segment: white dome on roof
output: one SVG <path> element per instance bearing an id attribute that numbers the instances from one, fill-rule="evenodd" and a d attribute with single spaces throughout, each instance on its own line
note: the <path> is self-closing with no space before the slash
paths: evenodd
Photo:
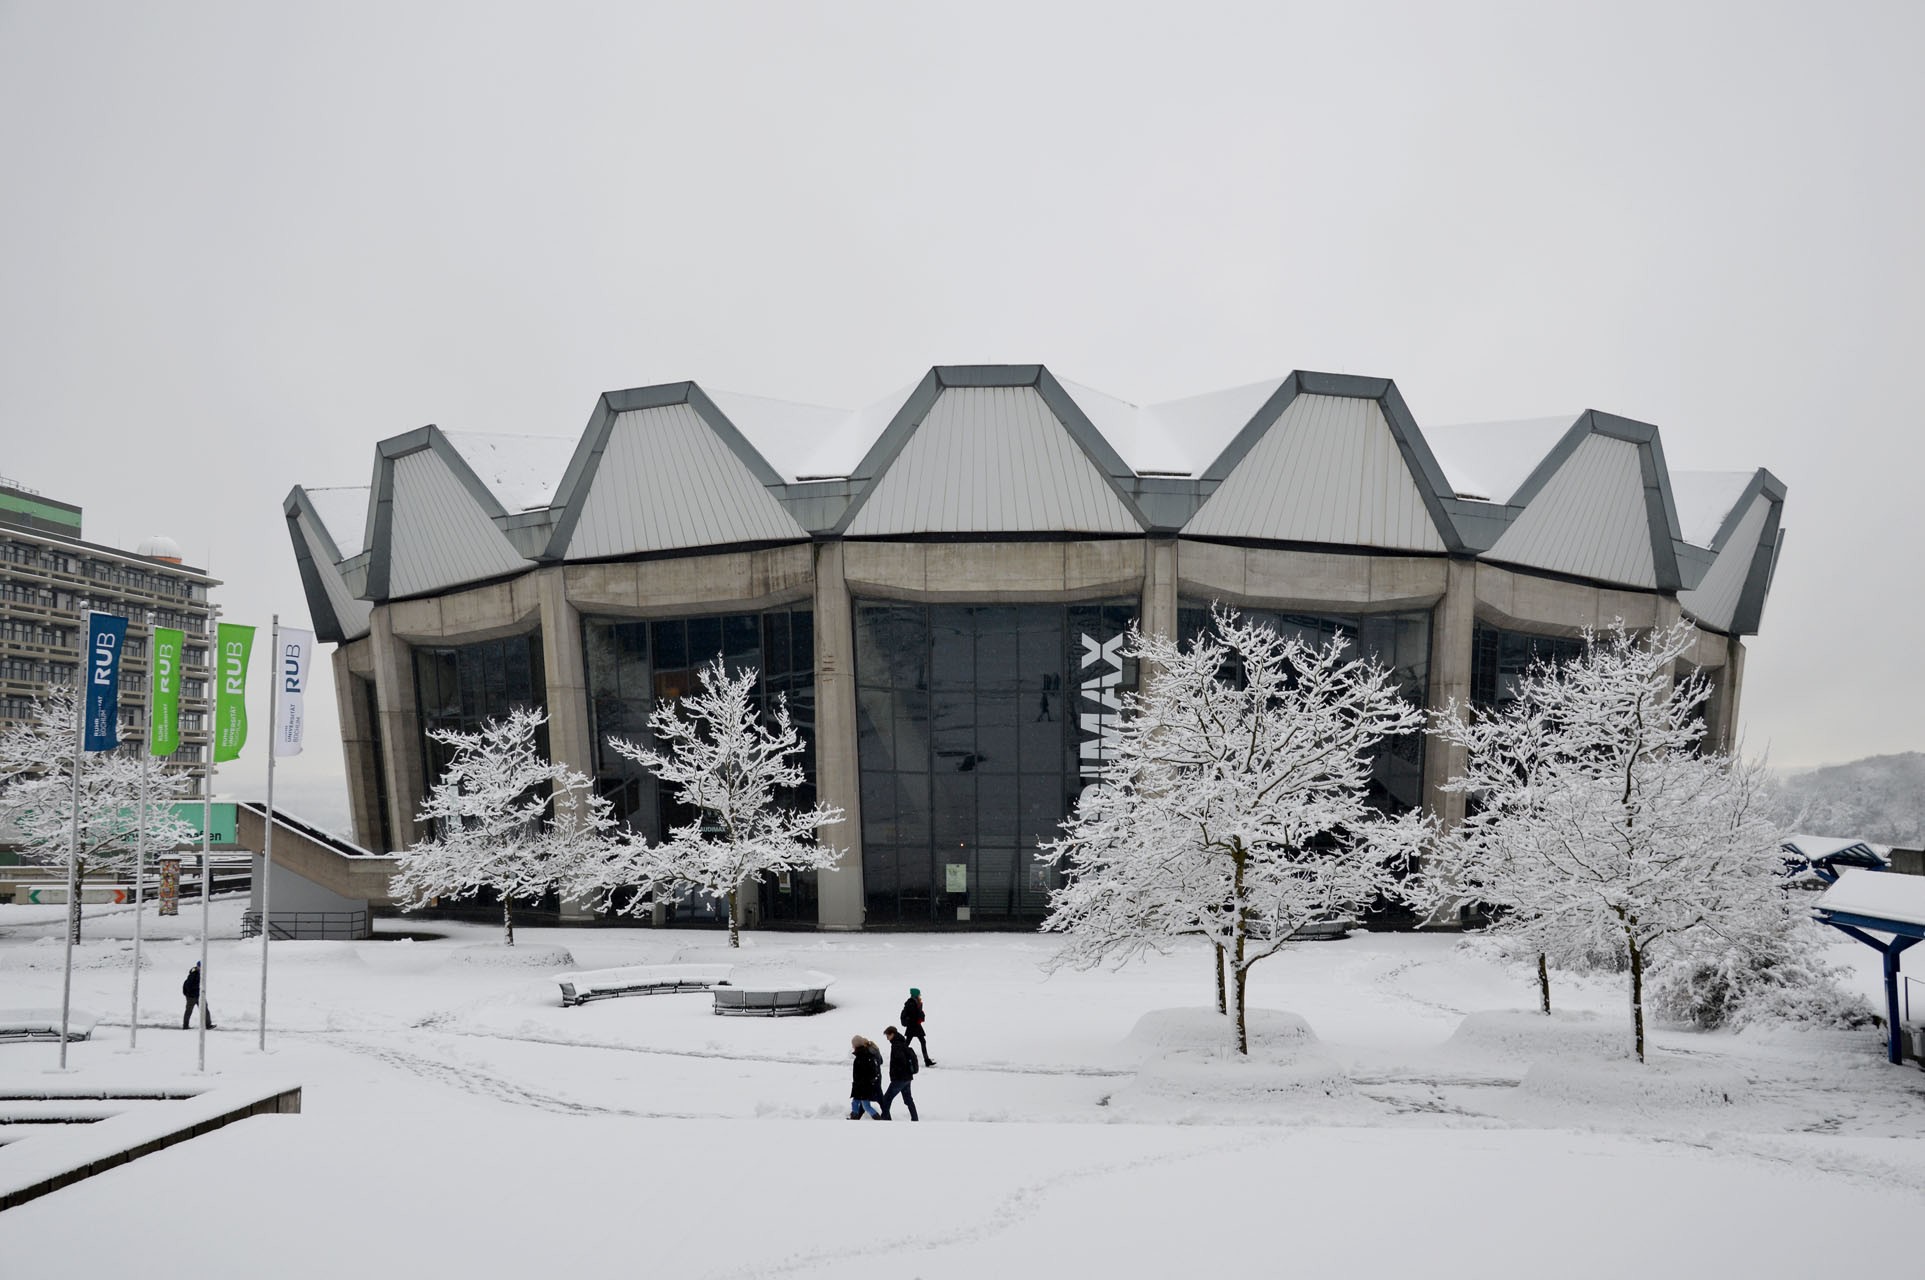
<path id="1" fill-rule="evenodd" d="M 179 562 L 182 557 L 181 549 L 173 539 L 160 535 L 153 535 L 141 540 L 136 549 L 136 554 L 146 557 Z"/>

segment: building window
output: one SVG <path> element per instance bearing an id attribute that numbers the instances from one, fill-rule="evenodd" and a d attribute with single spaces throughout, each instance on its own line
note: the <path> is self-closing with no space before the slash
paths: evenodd
<path id="1" fill-rule="evenodd" d="M 732 671 L 752 669 L 759 673 L 754 698 L 765 711 L 781 697 L 804 743 L 804 786 L 783 801 L 805 808 L 815 805 L 815 688 L 812 609 L 651 620 L 585 617 L 582 624 L 594 772 L 599 791 L 609 798 L 620 821 L 656 841 L 697 815 L 676 803 L 654 777 L 609 747 L 610 737 L 649 744 L 648 719 L 658 704 L 696 689 L 699 668 L 720 655 Z M 815 922 L 817 898 L 815 876 L 811 872 L 760 886 L 758 905 L 762 920 Z M 677 917 L 721 918 L 716 904 L 689 902 L 677 904 Z M 846 840 L 831 827 L 826 839 Z"/>
<path id="2" fill-rule="evenodd" d="M 434 730 L 474 731 L 518 708 L 546 708 L 541 635 L 537 632 L 458 647 L 416 647 L 413 652 L 422 743 L 425 786 L 437 785 L 453 755 L 453 748 L 428 736 Z M 547 754 L 546 726 L 539 737 L 540 750 Z"/>
<path id="3" fill-rule="evenodd" d="M 1427 706 L 1431 615 L 1429 611 L 1352 615 L 1309 613 L 1253 608 L 1238 608 L 1243 619 L 1268 625 L 1284 636 L 1297 638 L 1307 645 L 1322 647 L 1338 636 L 1347 642 L 1346 656 L 1367 658 L 1389 669 L 1398 692 L 1413 707 Z M 1368 800 L 1380 810 L 1396 813 L 1421 805 L 1425 737 L 1420 731 L 1385 739 L 1376 750 Z M 1179 639 L 1186 645 L 1210 627 L 1210 604 L 1186 599 L 1179 604 Z"/>
<path id="4" fill-rule="evenodd" d="M 1515 699 L 1517 687 L 1535 663 L 1561 665 L 1582 657 L 1585 643 L 1579 638 L 1545 636 L 1505 630 L 1478 621 L 1474 626 L 1471 695 L 1473 706 L 1488 710 L 1499 710 Z"/>
<path id="5" fill-rule="evenodd" d="M 928 606 L 858 603 L 854 612 L 866 919 L 873 924 L 1000 923 L 1041 917 L 1057 877 L 1034 856 L 1038 843 L 1056 838 L 1081 789 L 1100 779 L 1121 696 L 1136 686 L 1135 666 L 1119 652 L 1137 610 L 1134 600 L 1084 605 Z"/>

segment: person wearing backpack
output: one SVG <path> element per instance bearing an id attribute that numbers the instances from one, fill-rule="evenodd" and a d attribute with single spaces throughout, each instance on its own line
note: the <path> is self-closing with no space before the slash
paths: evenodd
<path id="1" fill-rule="evenodd" d="M 905 1041 L 920 1041 L 923 1065 L 930 1066 L 936 1065 L 929 1053 L 924 1027 L 925 1015 L 920 989 L 912 986 L 909 997 L 902 1009 L 899 1020 L 902 1024 Z"/>
<path id="2" fill-rule="evenodd" d="M 881 1101 L 881 1120 L 891 1120 L 891 1104 L 898 1095 L 908 1108 L 911 1120 L 919 1122 L 919 1116 L 911 1089 L 912 1080 L 918 1069 L 918 1063 L 915 1051 L 908 1040 L 893 1026 L 886 1028 L 885 1035 L 891 1046 L 889 1066 L 890 1084 Z"/>
<path id="3" fill-rule="evenodd" d="M 879 1047 L 867 1038 L 857 1035 L 852 1038 L 852 1052 L 853 1058 L 850 1120 L 859 1120 L 866 1110 L 872 1119 L 886 1119 L 887 1115 L 878 1108 L 883 1096 L 881 1077 L 882 1059 Z"/>

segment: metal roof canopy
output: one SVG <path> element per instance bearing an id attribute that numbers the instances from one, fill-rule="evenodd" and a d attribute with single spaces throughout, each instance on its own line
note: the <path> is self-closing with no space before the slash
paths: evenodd
<path id="1" fill-rule="evenodd" d="M 1823 893 L 1813 907 L 1814 918 L 1879 951 L 1882 957 L 1888 1032 L 1888 1060 L 1895 1065 L 1904 1061 L 1899 1026 L 1898 978 L 1901 953 L 1925 939 L 1925 878 L 1854 868 L 1844 870 L 1835 884 Z M 1884 933 L 1892 935 L 1889 941 L 1882 941 L 1871 934 Z"/>

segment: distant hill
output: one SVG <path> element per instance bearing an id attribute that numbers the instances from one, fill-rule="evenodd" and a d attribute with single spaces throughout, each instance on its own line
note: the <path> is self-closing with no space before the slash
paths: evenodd
<path id="1" fill-rule="evenodd" d="M 1910 752 L 1867 758 L 1849 763 L 1810 770 L 1781 778 L 1776 788 L 1782 817 L 1801 831 L 1816 835 L 1853 836 L 1909 848 L 1925 847 L 1925 753 Z"/>

